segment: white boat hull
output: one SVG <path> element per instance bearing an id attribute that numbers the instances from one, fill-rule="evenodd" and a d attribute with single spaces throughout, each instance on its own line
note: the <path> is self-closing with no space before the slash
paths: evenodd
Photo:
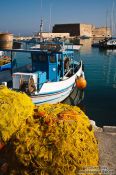
<path id="1" fill-rule="evenodd" d="M 63 92 L 54 94 L 52 95 L 47 95 L 49 94 L 43 95 L 39 95 L 31 97 L 34 104 L 39 105 L 44 103 L 48 103 L 53 104 L 60 102 L 67 98 L 70 94 L 72 92 L 73 88 L 72 87 Z"/>
<path id="2" fill-rule="evenodd" d="M 31 98 L 34 104 L 39 105 L 43 104 L 44 103 L 49 103 L 53 104 L 61 102 L 67 98 L 71 93 L 74 89 L 75 85 L 75 80 L 78 75 L 79 78 L 82 74 L 83 75 L 82 65 L 81 65 L 78 71 L 71 77 L 65 80 L 57 82 L 52 82 L 44 83 L 38 94 L 37 94 L 33 96 L 31 96 Z"/>

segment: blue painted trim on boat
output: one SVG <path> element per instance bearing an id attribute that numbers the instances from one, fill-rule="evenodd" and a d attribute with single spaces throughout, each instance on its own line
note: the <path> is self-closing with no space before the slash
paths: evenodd
<path id="1" fill-rule="evenodd" d="M 60 97 L 57 97 L 57 98 L 52 98 L 53 99 L 46 100 L 41 102 L 36 102 L 34 104 L 40 104 L 45 102 L 48 102 L 60 98 Z M 65 96 L 66 94 L 65 95 L 62 95 L 62 97 Z M 68 94 L 68 93 L 67 93 Z"/>
<path id="2" fill-rule="evenodd" d="M 0 67 L 0 71 L 8 69 L 11 69 L 11 63 L 6 63 L 8 64 L 5 64 L 1 66 Z"/>
<path id="3" fill-rule="evenodd" d="M 72 86 L 73 86 L 74 83 L 71 84 L 71 85 L 65 88 L 60 90 L 61 91 L 56 91 L 44 93 L 37 94 L 40 95 L 47 95 L 45 94 L 49 95 L 52 94 L 50 95 L 57 93 L 63 92 L 64 91 Z"/>

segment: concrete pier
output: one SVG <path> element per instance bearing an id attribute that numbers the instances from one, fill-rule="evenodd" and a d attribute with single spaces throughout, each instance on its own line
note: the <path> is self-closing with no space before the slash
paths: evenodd
<path id="1" fill-rule="evenodd" d="M 116 126 L 103 126 L 103 131 L 106 132 L 116 133 Z"/>
<path id="2" fill-rule="evenodd" d="M 99 129 L 95 131 L 95 134 L 98 141 L 99 153 L 99 157 L 100 157 L 99 161 L 101 170 L 104 171 L 104 170 L 106 171 L 108 175 L 116 175 L 116 126 L 103 126 L 103 128 L 101 130 Z"/>

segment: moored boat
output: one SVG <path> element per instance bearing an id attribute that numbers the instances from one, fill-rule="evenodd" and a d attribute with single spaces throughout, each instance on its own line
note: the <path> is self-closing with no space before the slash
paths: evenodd
<path id="1" fill-rule="evenodd" d="M 94 44 L 93 42 L 91 46 L 94 47 L 99 47 L 99 42 L 94 42 Z"/>
<path id="2" fill-rule="evenodd" d="M 13 52 L 27 52 L 31 54 L 31 58 L 32 62 L 33 63 L 28 66 L 28 71 L 26 71 L 27 67 L 20 68 L 14 70 L 13 66 L 12 69 L 12 73 L 13 81 L 12 79 L 13 86 L 12 88 L 17 91 L 22 91 L 28 94 L 31 98 L 33 102 L 34 103 L 38 105 L 45 103 L 56 103 L 61 102 L 67 98 L 71 93 L 76 85 L 75 81 L 78 81 L 80 77 L 84 77 L 83 63 L 82 60 L 78 62 L 74 60 L 74 52 L 73 47 L 72 45 L 72 49 L 66 49 L 63 42 L 51 43 L 47 42 L 49 43 L 41 43 L 40 49 L 32 49 L 32 48 L 27 50 L 23 49 L 10 49 L 11 55 L 11 59 L 12 57 Z M 77 86 L 77 90 L 85 88 L 86 85 L 78 87 Z M 12 64 L 14 60 L 10 59 L 12 60 Z"/>
<path id="3" fill-rule="evenodd" d="M 99 46 L 100 48 L 109 49 L 116 49 L 116 37 L 112 37 L 110 38 L 106 38 L 103 40 L 99 41 Z"/>

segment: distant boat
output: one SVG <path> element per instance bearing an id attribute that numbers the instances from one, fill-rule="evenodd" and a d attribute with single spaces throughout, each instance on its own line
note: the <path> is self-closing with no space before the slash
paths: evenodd
<path id="1" fill-rule="evenodd" d="M 89 39 L 90 37 L 86 35 L 82 35 L 81 37 L 80 35 L 80 39 Z"/>
<path id="2" fill-rule="evenodd" d="M 106 38 L 103 40 L 99 41 L 99 46 L 100 48 L 109 49 L 116 49 L 116 37 L 112 37 L 110 38 Z"/>
<path id="3" fill-rule="evenodd" d="M 99 47 L 99 42 L 96 42 L 91 45 L 93 47 Z"/>
<path id="4" fill-rule="evenodd" d="M 9 56 L 2 56 L 0 59 L 0 71 L 7 70 L 7 69 L 11 69 L 11 60 Z"/>
<path id="5" fill-rule="evenodd" d="M 116 49 L 116 37 L 106 38 L 108 37 L 104 38 L 104 39 L 99 41 L 99 42 L 94 43 L 90 46 L 94 47 L 97 47 L 101 49 Z"/>

